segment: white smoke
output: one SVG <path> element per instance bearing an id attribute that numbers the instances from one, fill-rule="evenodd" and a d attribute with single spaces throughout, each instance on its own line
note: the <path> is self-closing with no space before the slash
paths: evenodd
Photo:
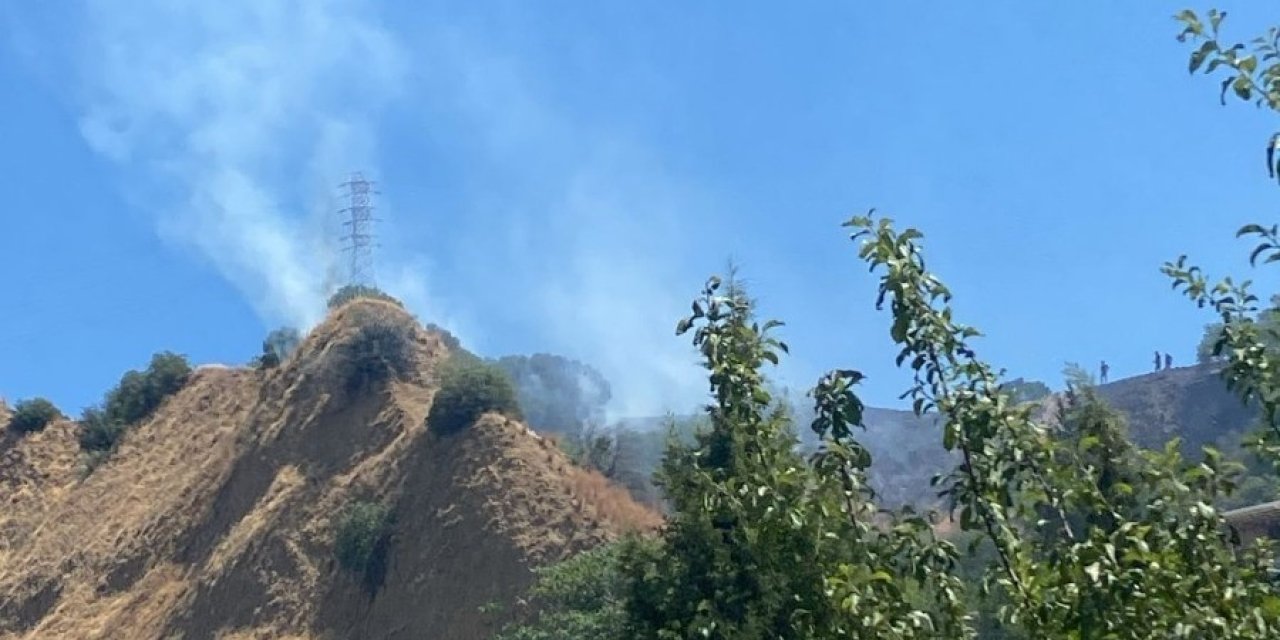
<path id="1" fill-rule="evenodd" d="M 706 397 L 706 381 L 687 336 L 676 337 L 674 329 L 707 274 L 702 268 L 718 269 L 724 258 L 704 240 L 725 237 L 720 233 L 704 233 L 717 217 L 717 204 L 697 187 L 671 173 L 641 139 L 607 124 L 588 125 L 549 98 L 539 82 L 543 75 L 517 54 L 494 50 L 488 41 L 453 28 L 433 40 L 441 44 L 424 52 L 412 67 L 426 71 L 414 84 L 448 96 L 459 115 L 459 125 L 494 165 L 493 173 L 510 176 L 500 188 L 495 188 L 472 229 L 450 229 L 459 254 L 485 257 L 469 267 L 484 288 L 496 285 L 508 302 L 517 302 L 529 328 L 543 340 L 538 349 L 561 354 L 596 367 L 614 389 L 608 418 L 660 415 L 667 411 L 686 412 Z"/>
<path id="2" fill-rule="evenodd" d="M 391 35 L 371 19 L 365 3 L 345 0 L 161 1 L 93 0 L 87 4 L 85 47 L 78 63 L 84 86 L 81 129 L 89 144 L 138 179 L 156 183 L 165 195 L 142 203 L 156 213 L 163 236 L 196 249 L 244 293 L 264 319 L 310 327 L 323 313 L 325 296 L 335 277 L 334 225 L 329 195 L 349 170 L 374 168 L 374 120 L 378 108 L 395 95 L 402 78 L 402 54 Z"/>
<path id="3" fill-rule="evenodd" d="M 82 54 L 77 61 L 81 131 L 92 148 L 118 164 L 131 190 L 147 194 L 139 204 L 155 214 L 163 237 L 195 250 L 242 292 L 265 321 L 309 327 L 323 315 L 325 295 L 342 274 L 336 235 L 337 184 L 353 169 L 377 175 L 377 127 L 383 108 L 395 101 L 432 116 L 416 134 L 447 128 L 436 117 L 469 125 L 467 148 L 490 161 L 495 193 L 450 213 L 449 247 L 429 260 L 412 254 L 378 266 L 378 283 L 425 319 L 444 325 L 479 352 L 489 352 L 477 327 L 491 326 L 495 307 L 509 315 L 505 323 L 530 335 L 531 350 L 560 353 L 596 366 L 613 385 L 613 415 L 646 415 L 685 410 L 706 393 L 687 339 L 674 336 L 673 328 L 706 274 L 701 269 L 720 265 L 722 255 L 690 270 L 688 255 L 696 255 L 685 218 L 713 210 L 697 190 L 670 175 L 642 143 L 618 132 L 587 128 L 537 90 L 538 70 L 521 65 L 519 55 L 494 53 L 460 26 L 437 20 L 434 28 L 401 39 L 378 21 L 378 4 L 361 0 L 135 0 L 88 0 Z M 431 286 L 431 265 L 452 261 L 451 278 L 461 304 L 444 304 Z M 497 212 L 490 218 L 474 215 L 477 208 Z"/>

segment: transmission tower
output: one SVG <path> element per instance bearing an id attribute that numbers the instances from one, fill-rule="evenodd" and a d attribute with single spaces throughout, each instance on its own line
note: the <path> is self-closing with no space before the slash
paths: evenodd
<path id="1" fill-rule="evenodd" d="M 341 237 L 344 251 L 350 254 L 349 284 L 374 286 L 373 249 L 377 246 L 374 241 L 373 224 L 376 220 L 373 216 L 372 196 L 379 193 L 372 188 L 375 183 L 365 179 L 362 173 L 356 172 L 345 182 L 339 185 L 345 188 L 348 206 L 338 211 L 348 217 L 343 222 L 344 232 Z"/>

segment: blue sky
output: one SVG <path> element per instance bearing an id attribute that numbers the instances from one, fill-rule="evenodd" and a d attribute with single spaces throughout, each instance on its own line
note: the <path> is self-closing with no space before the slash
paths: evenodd
<path id="1" fill-rule="evenodd" d="M 158 350 L 175 349 L 202 363 L 244 363 L 274 325 L 315 323 L 335 271 L 337 184 L 354 169 L 380 180 L 378 283 L 485 355 L 548 351 L 597 365 L 615 385 L 615 415 L 658 413 L 699 402 L 706 389 L 687 344 L 672 329 L 707 276 L 734 258 L 755 288 L 766 315 L 783 319 L 793 354 L 779 374 L 786 384 L 805 388 L 826 368 L 848 365 L 866 371 L 865 400 L 892 407 L 909 377 L 893 368 L 887 317 L 873 309 L 875 283 L 838 224 L 872 207 L 925 232 L 929 263 L 955 291 L 958 318 L 986 331 L 979 352 L 1012 374 L 1058 383 L 1063 362 L 1111 362 L 1113 378 L 1145 372 L 1156 348 L 1187 364 L 1207 316 L 1171 292 L 1158 266 L 1185 251 L 1213 271 L 1245 273 L 1248 245 L 1232 236 L 1242 222 L 1273 220 L 1277 186 L 1266 180 L 1261 150 L 1274 125 L 1271 115 L 1243 105 L 1219 106 L 1213 80 L 1186 74 L 1187 46 L 1174 41 L 1176 3 L 986 3 L 974 10 L 943 2 L 807 3 L 780 11 L 774 3 L 471 3 L 233 0 L 218 3 L 96 0 L 64 3 L 8 2 L 0 11 L 0 182 L 5 188 L 5 312 L 0 315 L 0 397 L 46 395 L 73 414 Z M 1227 3 L 1229 32 L 1245 40 L 1277 21 L 1253 3 Z"/>

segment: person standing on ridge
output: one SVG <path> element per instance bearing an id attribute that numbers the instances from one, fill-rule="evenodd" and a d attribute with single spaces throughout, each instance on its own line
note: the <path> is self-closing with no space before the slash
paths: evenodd
<path id="1" fill-rule="evenodd" d="M 1103 359 L 1100 366 L 1100 381 L 1105 384 L 1108 380 L 1109 366 Z"/>
<path id="2" fill-rule="evenodd" d="M 1154 369 L 1157 373 L 1161 368 L 1161 356 L 1160 352 L 1156 351 L 1154 357 Z"/>
<path id="3" fill-rule="evenodd" d="M 1164 366 L 1166 370 L 1170 369 L 1172 366 L 1172 358 L 1170 354 L 1166 353 L 1164 356 Z"/>

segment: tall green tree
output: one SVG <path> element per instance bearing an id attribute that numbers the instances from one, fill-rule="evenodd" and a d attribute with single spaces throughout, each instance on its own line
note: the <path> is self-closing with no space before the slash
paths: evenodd
<path id="1" fill-rule="evenodd" d="M 693 331 L 693 344 L 701 351 L 713 400 L 706 410 L 710 427 L 690 446 L 673 445 L 667 452 L 660 475 L 673 509 L 658 550 L 627 549 L 623 569 L 628 578 L 627 619 L 629 638 L 713 638 L 743 640 L 789 638 L 959 638 L 970 636 L 961 603 L 961 584 L 952 576 L 955 548 L 934 538 L 922 517 L 878 518 L 864 476 L 871 457 L 851 436 L 861 421 L 862 406 L 851 390 L 862 376 L 853 370 L 828 373 L 814 390 L 817 417 L 811 427 L 822 437 L 822 450 L 809 462 L 796 452 L 797 439 L 786 408 L 770 395 L 763 368 L 776 363 L 787 347 L 769 334 L 780 322 L 756 323 L 749 300 L 738 284 L 721 291 L 721 280 L 713 278 L 693 305 L 693 314 L 679 323 L 678 334 Z"/>

